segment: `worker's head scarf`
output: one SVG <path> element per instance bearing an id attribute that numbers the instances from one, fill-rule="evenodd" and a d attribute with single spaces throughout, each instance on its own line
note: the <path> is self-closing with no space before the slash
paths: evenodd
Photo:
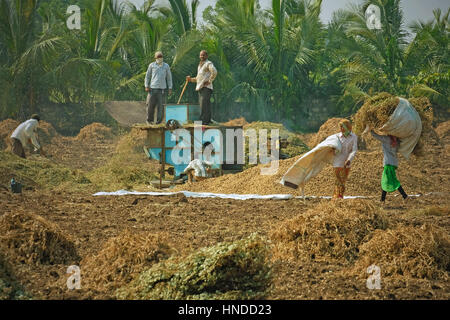
<path id="1" fill-rule="evenodd" d="M 339 121 L 339 126 L 341 130 L 341 131 L 345 137 L 349 136 L 352 130 L 352 125 L 350 121 L 346 119 Z"/>

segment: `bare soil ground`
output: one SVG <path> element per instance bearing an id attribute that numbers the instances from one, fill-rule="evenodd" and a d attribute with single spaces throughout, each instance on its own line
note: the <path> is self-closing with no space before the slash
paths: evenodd
<path id="1" fill-rule="evenodd" d="M 181 254 L 187 254 L 199 248 L 212 245 L 218 242 L 238 240 L 255 232 L 266 235 L 284 221 L 292 218 L 316 206 L 321 200 L 309 200 L 305 203 L 299 199 L 274 201 L 270 200 L 248 200 L 244 201 L 216 199 L 187 199 L 181 196 L 161 197 L 144 196 L 96 197 L 90 195 L 38 192 L 25 192 L 21 195 L 15 195 L 2 190 L 0 197 L 3 209 L 1 214 L 16 213 L 34 213 L 57 225 L 65 235 L 74 240 L 78 255 L 82 258 L 96 255 L 104 243 L 128 229 L 135 233 L 143 231 L 152 234 L 163 232 L 173 241 L 172 246 Z M 402 279 L 384 284 L 382 290 L 369 290 L 366 286 L 366 279 L 345 275 L 348 266 L 343 263 L 289 259 L 275 261 L 273 286 L 266 299 L 450 299 L 449 281 L 421 279 Z M 77 264 L 81 261 L 74 261 L 64 264 L 16 264 L 11 266 L 14 278 L 18 280 L 33 297 L 39 299 L 103 299 L 114 298 L 114 291 L 106 292 L 97 292 L 91 288 L 69 291 L 66 286 L 67 277 L 66 271 L 69 264 Z M 393 224 L 420 226 L 427 223 L 440 226 L 450 233 L 449 194 L 420 197 L 404 204 L 398 199 L 393 199 L 386 208 L 381 209 Z M 423 208 L 437 206 L 447 208 L 447 213 L 441 216 L 414 214 L 418 208 Z"/>

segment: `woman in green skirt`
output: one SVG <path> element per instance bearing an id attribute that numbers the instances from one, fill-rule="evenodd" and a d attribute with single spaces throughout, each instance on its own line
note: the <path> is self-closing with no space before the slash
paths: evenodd
<path id="1" fill-rule="evenodd" d="M 382 192 L 381 201 L 385 202 L 387 192 L 394 192 L 396 189 L 400 192 L 404 199 L 408 197 L 397 178 L 396 174 L 396 170 L 398 166 L 398 162 L 397 153 L 399 146 L 399 140 L 397 137 L 389 135 L 388 136 L 376 134 L 372 129 L 371 133 L 373 137 L 381 142 L 384 156 L 383 162 L 384 168 L 381 181 Z"/>

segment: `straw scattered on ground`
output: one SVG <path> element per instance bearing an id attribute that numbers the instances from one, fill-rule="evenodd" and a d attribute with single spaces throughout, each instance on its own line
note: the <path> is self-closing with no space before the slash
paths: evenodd
<path id="1" fill-rule="evenodd" d="M 253 299 L 262 298 L 269 286 L 270 280 L 270 267 L 267 261 L 268 250 L 265 241 L 255 234 L 247 238 L 229 243 L 225 242 L 209 247 L 201 249 L 184 258 L 172 258 L 157 264 L 143 273 L 129 285 L 118 290 L 118 298 L 123 299 L 202 299 Z"/>
<path id="2" fill-rule="evenodd" d="M 30 157 L 26 159 L 21 158 L 8 152 L 0 151 L 0 185 L 9 186 L 9 182 L 13 178 L 22 184 L 24 188 L 29 188 L 54 189 L 58 187 L 62 189 L 79 188 L 83 189 L 90 183 L 89 179 L 80 171 L 71 169 L 61 165 L 57 164 L 50 159 L 36 155 Z"/>
<path id="3" fill-rule="evenodd" d="M 279 257 L 284 258 L 305 259 L 319 261 L 327 261 L 331 259 L 345 263 L 353 262 L 357 259 L 359 252 L 358 246 L 366 240 L 375 229 L 385 229 L 387 225 L 386 217 L 377 209 L 373 202 L 366 200 L 357 200 L 339 201 L 335 202 L 325 201 L 304 213 L 284 222 L 279 226 L 275 227 L 270 236 L 272 241 L 276 243 L 276 252 Z"/>

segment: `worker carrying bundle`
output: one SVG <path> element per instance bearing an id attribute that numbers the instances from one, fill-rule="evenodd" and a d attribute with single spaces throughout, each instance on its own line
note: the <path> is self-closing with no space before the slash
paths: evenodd
<path id="1" fill-rule="evenodd" d="M 342 120 L 339 124 L 339 128 L 341 132 L 330 136 L 296 161 L 286 173 L 283 177 L 280 183 L 288 187 L 296 189 L 300 186 L 303 194 L 304 185 L 311 179 L 317 175 L 328 163 L 333 162 L 335 178 L 335 187 L 333 199 L 337 199 L 342 198 L 345 191 L 345 184 L 349 175 L 351 163 L 357 152 L 357 137 L 352 131 L 352 126 L 349 120 Z"/>
<path id="2" fill-rule="evenodd" d="M 416 108 L 408 100 L 390 95 L 386 93 L 382 93 L 373 98 L 369 99 L 358 111 L 354 117 L 356 132 L 360 133 L 362 128 L 371 127 L 383 135 L 397 137 L 399 140 L 399 145 L 398 152 L 406 159 L 408 159 L 418 143 L 422 133 L 422 122 L 421 115 Z"/>

